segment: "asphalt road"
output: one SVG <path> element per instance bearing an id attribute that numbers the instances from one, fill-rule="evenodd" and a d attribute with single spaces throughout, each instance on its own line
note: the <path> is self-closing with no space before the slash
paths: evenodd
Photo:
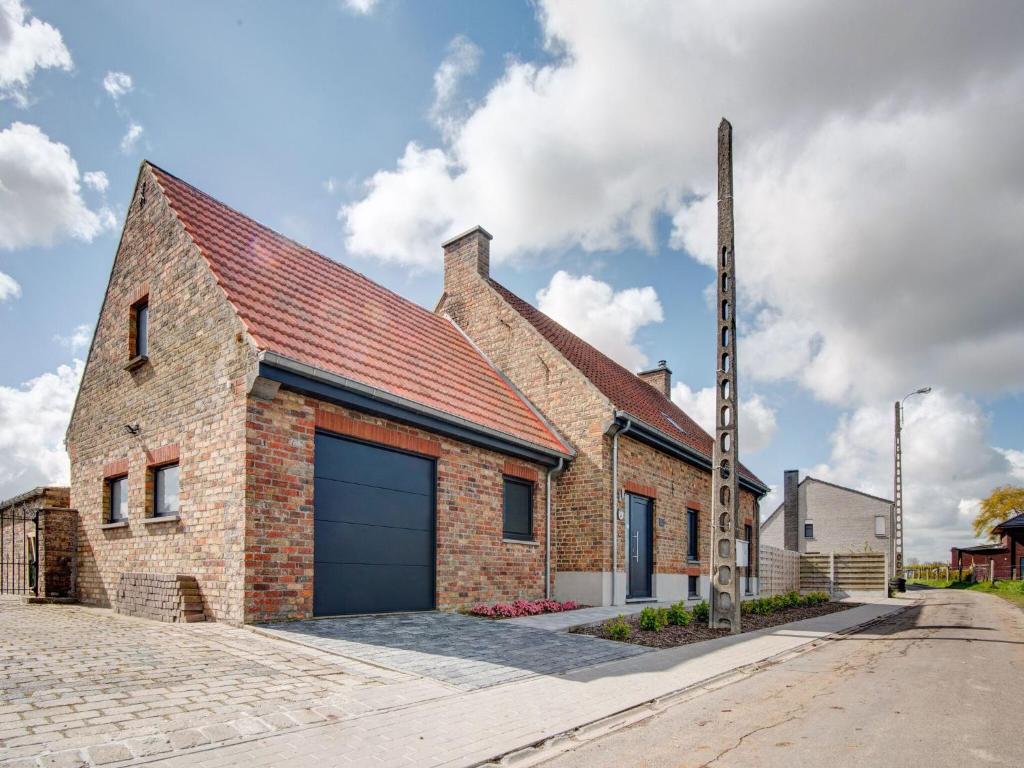
<path id="1" fill-rule="evenodd" d="M 994 596 L 954 590 L 921 590 L 920 604 L 862 633 L 834 641 L 737 682 L 679 704 L 650 719 L 581 746 L 544 763 L 545 768 L 627 768 L 632 766 L 743 768 L 828 768 L 890 766 L 901 768 L 1024 766 L 1024 611 Z"/>

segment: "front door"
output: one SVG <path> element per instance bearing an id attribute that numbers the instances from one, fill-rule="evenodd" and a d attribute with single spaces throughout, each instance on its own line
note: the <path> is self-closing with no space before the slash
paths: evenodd
<path id="1" fill-rule="evenodd" d="M 628 583 L 628 599 L 652 597 L 652 501 L 648 498 L 630 494 L 628 498 L 629 502 L 629 540 L 627 550 L 629 554 Z"/>

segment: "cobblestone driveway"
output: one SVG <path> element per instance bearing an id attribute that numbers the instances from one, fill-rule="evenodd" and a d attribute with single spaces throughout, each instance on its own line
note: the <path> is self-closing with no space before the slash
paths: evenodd
<path id="1" fill-rule="evenodd" d="M 480 619 L 452 613 L 422 613 L 351 617 L 261 625 L 260 630 L 273 636 L 290 639 L 305 645 L 384 667 L 435 679 L 464 690 L 475 690 L 543 674 L 556 674 L 648 652 L 645 647 L 612 642 L 582 635 L 573 635 L 519 626 L 509 622 Z"/>
<path id="2" fill-rule="evenodd" d="M 226 742 L 354 716 L 453 693 L 443 685 L 261 636 L 247 629 L 213 623 L 184 625 L 164 624 L 121 616 L 108 611 L 70 606 L 31 606 L 0 598 L 0 765 L 76 766 L 111 763 L 152 755 L 162 755 L 203 744 Z"/>

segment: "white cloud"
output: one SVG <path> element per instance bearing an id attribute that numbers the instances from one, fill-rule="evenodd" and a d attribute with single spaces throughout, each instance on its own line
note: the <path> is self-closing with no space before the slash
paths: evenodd
<path id="1" fill-rule="evenodd" d="M 760 451 L 767 447 L 773 439 L 777 430 L 776 412 L 768 406 L 760 396 L 756 394 L 746 399 L 741 399 L 738 418 L 740 456 Z M 694 390 L 683 382 L 676 382 L 672 388 L 672 400 L 711 435 L 715 433 L 716 392 L 714 387 L 710 387 Z M 763 503 L 762 508 L 768 509 Z"/>
<path id="2" fill-rule="evenodd" d="M 48 372 L 25 383 L 19 387 L 0 387 L 0 498 L 8 498 L 38 485 L 67 483 L 69 474 L 68 458 L 62 443 L 84 365 L 79 359 L 71 365 L 61 365 L 56 372 Z"/>
<path id="3" fill-rule="evenodd" d="M 103 88 L 116 102 L 119 98 L 131 92 L 134 86 L 132 78 L 128 73 L 109 71 L 105 76 L 103 82 Z"/>
<path id="4" fill-rule="evenodd" d="M 18 299 L 21 295 L 21 286 L 10 276 L 0 271 L 0 302 L 10 299 Z"/>
<path id="5" fill-rule="evenodd" d="M 66 336 L 62 335 L 58 335 L 54 336 L 54 340 L 62 346 L 66 347 L 75 352 L 85 349 L 90 344 L 92 336 L 92 327 L 88 324 L 80 324 L 74 328 L 71 334 Z"/>
<path id="6" fill-rule="evenodd" d="M 872 3 L 848 4 L 838 11 L 828 3 L 586 3 L 546 0 L 537 10 L 549 56 L 543 64 L 513 60 L 476 108 L 457 118 L 438 148 L 409 143 L 396 166 L 370 176 L 362 196 L 341 209 L 349 252 L 422 267 L 439 268 L 443 238 L 478 222 L 494 233 L 503 246 L 491 256 L 497 261 L 576 246 L 592 252 L 656 244 L 655 217 L 674 215 L 673 244 L 710 263 L 714 239 L 715 128 L 722 113 L 736 125 L 737 246 L 744 362 L 753 378 L 797 381 L 820 398 L 849 406 L 897 396 L 925 380 L 972 393 L 1020 391 L 1024 377 L 1024 305 L 1017 297 L 1024 278 L 1024 155 L 1018 147 L 1024 121 L 1019 105 L 1024 78 L 1024 6 L 1010 2 L 987 3 L 985 14 L 959 2 L 906 2 L 879 27 L 880 8 Z"/>
<path id="7" fill-rule="evenodd" d="M 538 309 L 627 368 L 635 371 L 647 363 L 647 357 L 636 341 L 636 333 L 647 324 L 663 322 L 663 310 L 653 287 L 633 288 L 616 291 L 608 284 L 588 275 L 577 277 L 559 270 L 553 276 L 548 286 L 537 293 Z"/>
<path id="8" fill-rule="evenodd" d="M 0 0 L 0 99 L 9 98 L 24 107 L 28 101 L 27 90 L 36 69 L 57 68 L 67 70 L 72 69 L 72 59 L 59 31 L 51 25 L 29 16 L 21 0 Z"/>
<path id="9" fill-rule="evenodd" d="M 102 171 L 92 171 L 84 173 L 82 178 L 85 185 L 101 193 L 106 192 L 109 186 L 109 181 L 107 175 Z"/>
<path id="10" fill-rule="evenodd" d="M 16 122 L 0 132 L 0 248 L 11 250 L 25 247 L 50 245 L 67 236 L 88 242 L 115 224 L 112 212 L 106 208 L 91 210 L 82 199 L 78 167 L 67 146 L 50 140 L 37 126 Z"/>
<path id="11" fill-rule="evenodd" d="M 144 132 L 144 128 L 139 123 L 131 122 L 125 134 L 122 138 L 120 145 L 121 152 L 124 154 L 131 154 L 135 149 L 137 144 Z"/>
<path id="12" fill-rule="evenodd" d="M 991 445 L 989 418 L 974 400 L 937 389 L 932 394 L 907 402 L 903 434 L 903 459 L 906 556 L 917 556 L 923 561 L 948 558 L 950 546 L 970 544 L 974 539 L 970 524 L 979 499 L 988 495 L 995 486 L 1013 481 L 1016 468 L 1004 451 Z M 865 406 L 843 415 L 831 437 L 832 448 L 829 462 L 808 469 L 812 475 L 887 498 L 893 495 L 893 439 L 894 417 L 891 406 Z"/>
<path id="13" fill-rule="evenodd" d="M 459 85 L 464 78 L 477 71 L 482 53 L 481 49 L 464 35 L 457 35 L 449 44 L 446 56 L 434 74 L 434 100 L 430 112 L 431 119 L 443 134 L 450 137 L 455 133 L 463 116 L 458 107 L 457 98 Z"/>
<path id="14" fill-rule="evenodd" d="M 369 15 L 374 11 L 380 0 L 342 0 L 342 4 L 347 10 L 356 15 Z"/>

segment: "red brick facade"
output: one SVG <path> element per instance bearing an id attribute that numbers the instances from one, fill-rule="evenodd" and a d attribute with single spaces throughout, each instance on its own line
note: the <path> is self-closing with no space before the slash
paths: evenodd
<path id="1" fill-rule="evenodd" d="M 187 575 L 196 579 L 207 618 L 236 622 L 309 617 L 312 611 L 314 434 L 319 429 L 431 457 L 437 466 L 437 604 L 441 608 L 544 595 L 545 468 L 419 429 L 345 409 L 284 389 L 258 387 L 257 350 L 201 255 L 167 203 L 149 167 L 144 164 L 122 236 L 67 437 L 72 461 L 71 504 L 80 511 L 79 583 L 82 602 L 105 606 L 114 605 L 121 574 Z M 534 482 L 534 542 L 509 542 L 502 539 L 503 477 L 507 475 Z M 175 519 L 152 518 L 153 468 L 175 462 L 180 466 L 180 513 Z M 142 295 L 149 300 L 148 360 L 128 366 L 133 345 L 132 307 Z M 128 522 L 109 526 L 107 479 L 128 475 Z"/>
<path id="2" fill-rule="evenodd" d="M 557 596 L 607 602 L 611 599 L 609 583 L 577 594 L 577 574 L 607 575 L 612 569 L 612 438 L 608 435 L 616 409 L 606 396 L 496 291 L 488 279 L 490 237 L 478 229 L 446 245 L 444 294 L 436 310 L 451 317 L 482 351 L 571 443 L 577 454 L 558 482 L 554 494 L 553 556 Z M 686 561 L 686 508 L 710 509 L 711 473 L 623 435 L 619 440 L 619 489 L 655 498 L 654 557 L 655 584 L 658 574 L 681 576 L 710 573 L 707 561 L 696 566 Z M 755 496 L 744 489 L 740 499 L 743 520 L 753 526 L 755 553 L 758 525 Z M 619 600 L 623 595 L 625 531 L 621 522 L 618 528 Z M 682 580 L 662 579 L 659 597 L 682 597 Z M 707 514 L 700 515 L 700 552 L 710 551 L 710 521 Z"/>

